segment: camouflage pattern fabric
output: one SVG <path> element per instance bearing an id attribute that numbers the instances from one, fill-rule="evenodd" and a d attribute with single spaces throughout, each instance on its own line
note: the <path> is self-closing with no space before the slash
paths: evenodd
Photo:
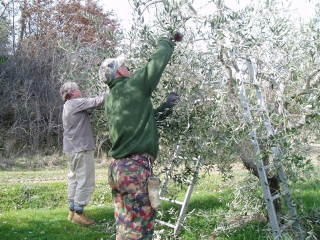
<path id="1" fill-rule="evenodd" d="M 147 180 L 151 173 L 148 158 L 141 155 L 131 155 L 130 157 L 121 159 L 116 159 L 110 164 L 109 171 L 109 183 L 112 189 L 112 192 L 115 209 L 115 215 L 117 231 L 116 240 L 151 240 L 153 235 L 156 212 L 151 206 L 148 195 L 147 186 Z"/>

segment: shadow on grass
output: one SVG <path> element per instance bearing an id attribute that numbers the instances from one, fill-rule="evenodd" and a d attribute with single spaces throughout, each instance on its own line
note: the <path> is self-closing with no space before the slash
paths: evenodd
<path id="1" fill-rule="evenodd" d="M 312 179 L 310 180 L 306 180 L 306 181 L 299 184 L 296 184 L 295 188 L 297 188 L 305 191 L 306 190 L 314 190 L 319 191 L 319 189 L 320 179 Z M 320 175 L 319 176 L 320 178 Z"/>
<path id="2" fill-rule="evenodd" d="M 265 228 L 265 224 L 263 223 L 251 222 L 253 223 L 248 223 L 242 226 L 243 227 L 236 228 L 226 234 L 222 234 L 217 237 L 218 238 L 213 238 L 211 239 L 224 240 L 226 239 L 231 240 L 264 240 L 268 239 L 268 233 L 264 230 Z"/>
<path id="3" fill-rule="evenodd" d="M 319 202 L 320 196 L 320 182 L 319 178 L 314 180 L 308 180 L 304 183 L 300 184 L 295 187 L 300 191 L 294 192 L 294 197 L 296 198 L 298 205 L 298 209 L 299 215 L 303 222 L 307 231 L 313 234 L 316 239 L 320 239 L 320 200 Z"/>
<path id="4" fill-rule="evenodd" d="M 218 218 L 215 213 L 223 211 L 227 209 L 227 201 L 221 200 L 220 194 L 214 193 L 203 193 L 199 194 L 195 194 L 192 198 L 189 204 L 187 216 L 179 238 L 177 239 L 199 239 L 199 236 L 212 233 L 213 229 L 217 226 Z M 161 212 L 158 216 L 158 219 L 174 224 L 179 214 L 180 206 L 176 204 L 165 202 L 163 202 L 161 208 Z M 158 225 L 156 229 L 158 230 L 164 227 L 169 233 L 171 229 L 163 226 Z M 170 237 L 166 235 L 167 239 L 174 239 L 176 238 Z M 228 198 L 227 193 L 223 192 L 224 196 Z"/>
<path id="5" fill-rule="evenodd" d="M 68 212 L 64 209 L 44 210 L 45 209 L 35 210 L 25 210 L 10 212 L 0 215 L 0 240 L 14 240 L 32 239 L 43 240 L 83 240 L 87 239 L 94 240 L 105 240 L 114 238 L 115 230 L 113 212 L 112 208 L 108 207 L 103 208 L 88 208 L 87 215 L 96 221 L 96 225 L 88 227 L 79 226 L 67 221 L 67 216 Z"/>
<path id="6" fill-rule="evenodd" d="M 228 196 L 227 195 L 226 197 L 227 191 L 223 197 L 224 199 L 222 200 L 220 195 L 215 194 L 205 193 L 194 195 L 189 203 L 188 210 L 189 211 L 194 210 L 192 209 L 203 210 L 212 210 L 222 208 L 222 209 L 226 209 L 228 200 L 227 201 Z M 166 211 L 172 208 L 176 209 L 180 209 L 179 205 L 163 201 L 161 206 L 161 210 Z"/>
<path id="7" fill-rule="evenodd" d="M 190 212 L 192 209 L 205 210 L 213 210 L 221 208 L 225 209 L 226 207 L 227 209 L 226 202 L 227 201 L 222 201 L 218 196 L 211 194 L 203 194 L 201 195 L 195 195 L 190 202 L 190 203 L 188 208 Z"/>

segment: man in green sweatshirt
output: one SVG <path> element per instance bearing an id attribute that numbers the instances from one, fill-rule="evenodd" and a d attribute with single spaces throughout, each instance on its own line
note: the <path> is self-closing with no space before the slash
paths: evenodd
<path id="1" fill-rule="evenodd" d="M 147 182 L 152 173 L 152 164 L 157 157 L 159 146 L 159 135 L 157 129 L 157 121 L 156 117 L 161 119 L 169 113 L 176 100 L 176 95 L 172 93 L 168 97 L 167 102 L 162 105 L 156 110 L 154 110 L 151 102 L 151 94 L 155 90 L 158 83 L 165 68 L 171 57 L 175 43 L 182 40 L 182 35 L 177 32 L 172 39 L 160 38 L 157 44 L 157 48 L 145 66 L 130 76 L 128 69 L 123 63 L 125 58 L 121 57 L 113 59 L 106 59 L 103 64 L 106 66 L 105 78 L 110 88 L 110 93 L 105 104 L 105 111 L 109 126 L 109 131 L 112 147 L 108 155 L 115 159 L 110 165 L 109 170 L 109 183 L 112 189 L 115 211 L 115 215 L 117 230 L 117 240 L 127 240 L 152 239 L 154 228 L 156 210 L 152 208 L 148 195 Z"/>

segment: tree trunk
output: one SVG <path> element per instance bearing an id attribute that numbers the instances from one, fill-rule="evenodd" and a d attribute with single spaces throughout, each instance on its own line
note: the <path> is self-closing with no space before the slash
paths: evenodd
<path id="1" fill-rule="evenodd" d="M 24 36 L 26 29 L 26 16 L 27 18 L 26 12 L 27 0 L 24 0 L 23 6 L 21 12 L 21 17 L 20 22 L 21 26 L 19 36 L 19 43 L 18 48 L 19 48 L 24 37 Z"/>
<path id="2" fill-rule="evenodd" d="M 245 168 L 255 176 L 259 179 L 259 176 L 258 171 L 256 165 L 249 154 L 248 153 L 249 151 L 242 146 L 238 145 L 237 148 L 240 158 Z M 280 182 L 277 176 L 275 175 L 276 176 L 268 177 L 268 181 L 270 189 L 271 195 L 274 195 L 280 191 Z M 279 198 L 275 200 L 274 201 L 274 205 L 277 212 L 279 212 L 281 209 L 281 205 L 279 199 Z M 268 160 L 264 160 L 264 164 L 268 164 Z"/>

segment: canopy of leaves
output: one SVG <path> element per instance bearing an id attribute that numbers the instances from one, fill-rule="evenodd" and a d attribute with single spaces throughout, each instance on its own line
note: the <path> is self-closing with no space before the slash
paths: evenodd
<path id="1" fill-rule="evenodd" d="M 116 44 L 114 33 L 119 27 L 111 12 L 103 12 L 96 2 L 91 0 L 86 2 L 84 6 L 80 1 L 72 0 L 73 1 L 65 0 L 59 1 L 59 2 L 51 0 L 40 0 L 35 2 L 25 1 L 22 4 L 22 11 L 21 24 L 20 41 L 26 38 L 38 39 L 46 36 L 52 39 L 68 39 L 75 43 L 88 44 L 86 45 L 102 48 L 113 48 Z"/>
<path id="2" fill-rule="evenodd" d="M 205 6 L 213 11 L 205 16 L 197 12 L 197 1 L 177 1 L 171 0 L 159 1 L 131 0 L 132 5 L 136 7 L 135 23 L 129 36 L 132 42 L 130 52 L 133 58 L 144 58 L 152 52 L 152 47 L 159 36 L 177 31 L 184 32 L 184 41 L 176 47 L 171 63 L 167 68 L 155 97 L 156 104 L 170 91 L 177 91 L 180 96 L 180 102 L 176 109 L 174 119 L 169 123 L 171 128 L 166 128 L 162 133 L 162 144 L 172 150 L 162 152 L 162 161 L 172 161 L 172 153 L 178 142 L 180 146 L 180 166 L 185 163 L 187 172 L 194 159 L 202 156 L 209 168 L 216 165 L 226 173 L 230 173 L 230 164 L 239 158 L 244 162 L 254 163 L 257 157 L 253 154 L 248 133 L 254 128 L 257 132 L 261 148 L 267 158 L 270 157 L 270 146 L 280 144 L 286 156 L 304 156 L 304 147 L 299 139 L 310 131 L 314 137 L 319 137 L 319 132 L 313 131 L 319 115 L 319 51 L 317 51 L 319 42 L 319 14 L 308 23 L 298 22 L 292 18 L 291 13 L 285 5 L 285 1 L 253 1 L 248 7 L 238 10 L 229 9 L 222 1 L 212 1 Z M 266 109 L 277 138 L 269 142 L 261 113 L 257 110 L 253 115 L 254 119 L 253 126 L 247 124 L 244 117 L 244 111 L 240 101 L 239 82 L 244 80 L 248 102 L 254 110 L 258 102 L 254 85 L 258 83 L 262 90 L 262 95 L 266 102 Z M 256 83 L 252 80 L 245 62 L 249 59 L 253 60 L 256 71 Z M 312 137 L 305 141 L 313 141 Z M 144 20 L 148 16 L 148 23 Z"/>

